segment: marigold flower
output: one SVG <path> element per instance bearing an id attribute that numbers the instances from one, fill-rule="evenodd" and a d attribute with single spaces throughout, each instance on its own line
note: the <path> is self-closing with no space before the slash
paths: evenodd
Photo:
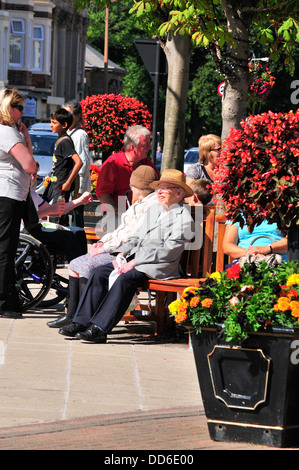
<path id="1" fill-rule="evenodd" d="M 213 300 L 209 298 L 206 298 L 202 300 L 201 303 L 202 307 L 206 308 L 210 308 L 213 303 Z"/>
<path id="2" fill-rule="evenodd" d="M 199 303 L 200 300 L 198 296 L 195 296 L 191 298 L 190 303 L 190 307 L 197 307 Z"/>
<path id="3" fill-rule="evenodd" d="M 299 274 L 295 274 L 297 273 L 290 275 L 287 281 L 287 286 L 291 286 L 294 285 L 299 284 Z"/>
<path id="4" fill-rule="evenodd" d="M 179 314 L 175 316 L 175 322 L 179 324 L 180 323 L 181 323 L 187 319 L 188 317 L 186 313 L 182 312 L 179 312 L 181 313 L 177 313 Z"/>
<path id="5" fill-rule="evenodd" d="M 196 294 L 197 290 L 197 288 L 193 286 L 191 286 L 185 289 L 184 290 L 181 297 L 184 298 L 186 298 L 190 293 L 194 295 Z"/>
<path id="6" fill-rule="evenodd" d="M 43 184 L 44 185 L 42 186 L 47 187 L 51 180 L 52 179 L 48 176 L 44 179 Z"/>
<path id="7" fill-rule="evenodd" d="M 183 300 L 182 299 L 178 306 L 178 313 L 181 314 L 183 313 L 184 315 L 187 311 L 189 306 L 188 302 L 187 302 Z"/>
<path id="8" fill-rule="evenodd" d="M 291 310 L 291 315 L 295 317 L 299 317 L 299 302 L 297 301 L 291 301 L 289 305 Z"/>
<path id="9" fill-rule="evenodd" d="M 286 310 L 290 309 L 290 300 L 286 297 L 280 297 L 277 302 L 278 303 L 273 306 L 274 310 L 286 311 Z"/>
<path id="10" fill-rule="evenodd" d="M 217 282 L 220 282 L 221 280 L 221 274 L 219 272 L 215 272 L 211 274 L 210 277 L 210 278 L 215 279 L 216 279 Z"/>

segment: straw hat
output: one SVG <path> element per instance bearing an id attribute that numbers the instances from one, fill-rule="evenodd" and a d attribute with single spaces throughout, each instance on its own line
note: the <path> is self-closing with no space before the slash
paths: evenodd
<path id="1" fill-rule="evenodd" d="M 185 191 L 185 197 L 189 197 L 193 195 L 193 191 L 186 183 L 185 175 L 180 171 L 175 169 L 168 169 L 164 170 L 161 176 L 160 180 L 154 182 L 150 184 L 150 188 L 157 189 L 160 184 L 169 183 L 180 187 L 184 189 Z"/>

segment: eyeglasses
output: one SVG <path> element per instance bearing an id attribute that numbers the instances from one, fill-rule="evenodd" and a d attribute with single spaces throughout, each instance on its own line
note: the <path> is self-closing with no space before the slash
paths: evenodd
<path id="1" fill-rule="evenodd" d="M 211 151 L 215 151 L 220 152 L 221 151 L 221 147 L 218 148 L 212 149 L 211 150 Z"/>
<path id="2" fill-rule="evenodd" d="M 20 111 L 18 112 L 23 112 L 24 108 L 24 106 L 20 105 L 12 105 L 12 107 L 17 109 Z"/>
<path id="3" fill-rule="evenodd" d="M 177 189 L 177 187 L 175 186 L 159 186 L 157 190 L 159 193 L 159 191 L 162 192 L 168 192 L 172 190 L 173 189 Z"/>

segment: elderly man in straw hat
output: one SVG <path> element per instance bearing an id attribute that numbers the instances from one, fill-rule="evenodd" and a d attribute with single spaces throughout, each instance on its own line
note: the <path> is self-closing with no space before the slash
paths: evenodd
<path id="1" fill-rule="evenodd" d="M 150 186 L 157 191 L 158 204 L 151 207 L 145 214 L 144 222 L 125 244 L 121 246 L 116 250 L 126 261 L 118 268 L 117 259 L 113 262 L 99 267 L 94 270 L 81 297 L 73 322 L 59 330 L 60 334 L 98 343 L 106 343 L 107 335 L 120 320 L 127 310 L 136 291 L 148 278 L 159 279 L 169 279 L 179 277 L 179 262 L 185 243 L 192 239 L 194 228 L 193 220 L 190 213 L 183 204 L 184 198 L 192 195 L 193 191 L 185 182 L 185 177 L 181 171 L 170 169 L 163 172 L 160 180 L 152 182 Z M 119 275 L 109 290 L 109 277 L 114 269 L 118 269 Z"/>

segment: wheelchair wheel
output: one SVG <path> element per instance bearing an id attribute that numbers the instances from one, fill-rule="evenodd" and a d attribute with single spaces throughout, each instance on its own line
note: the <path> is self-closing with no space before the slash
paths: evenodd
<path id="1" fill-rule="evenodd" d="M 48 293 L 52 283 L 54 271 L 52 260 L 48 252 L 41 242 L 40 242 L 30 235 L 24 234 L 20 234 L 20 236 L 15 263 L 16 277 L 16 284 L 19 295 L 21 306 L 21 310 L 25 311 L 34 307 L 38 306 Z"/>
<path id="2" fill-rule="evenodd" d="M 41 301 L 39 307 L 48 308 L 53 306 L 57 304 L 67 298 L 68 294 L 68 282 L 69 284 L 68 276 L 69 275 L 65 276 L 65 267 L 64 263 L 61 263 L 60 257 L 58 254 L 52 255 L 52 262 L 54 271 L 53 278 L 48 294 L 47 298 Z"/>

